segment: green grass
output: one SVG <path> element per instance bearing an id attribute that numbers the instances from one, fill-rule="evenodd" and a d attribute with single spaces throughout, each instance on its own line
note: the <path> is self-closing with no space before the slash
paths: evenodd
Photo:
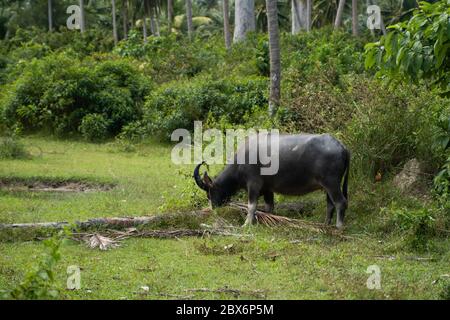
<path id="1" fill-rule="evenodd" d="M 261 293 L 268 299 L 435 299 L 442 297 L 445 283 L 441 276 L 450 272 L 450 242 L 448 238 L 433 239 L 433 250 L 420 254 L 404 244 L 404 235 L 385 231 L 385 218 L 378 209 L 394 200 L 401 205 L 413 207 L 422 205 L 419 199 L 398 197 L 388 182 L 381 184 L 357 184 L 352 180 L 346 234 L 353 238 L 345 240 L 332 236 L 299 230 L 280 228 L 270 229 L 260 226 L 240 231 L 243 238 L 216 236 L 203 238 L 159 239 L 129 239 L 122 242 L 120 247 L 107 251 L 89 249 L 83 244 L 71 241 L 64 243 L 61 250 L 62 258 L 56 269 L 56 283 L 63 299 L 163 299 L 172 298 L 249 299 L 260 298 Z M 87 193 L 56 193 L 1 190 L 0 195 L 0 223 L 47 221 L 71 221 L 103 216 L 127 216 L 153 214 L 185 208 L 191 196 L 186 190 L 191 178 L 176 174 L 178 168 L 170 162 L 170 145 L 150 144 L 138 147 L 137 152 L 131 153 L 120 152 L 111 144 L 89 144 L 80 142 L 51 140 L 47 138 L 31 137 L 23 141 L 35 156 L 30 160 L 0 160 L 0 178 L 34 179 L 38 177 L 57 180 L 76 179 L 100 183 L 113 183 L 117 186 L 110 191 Z M 12 242 L 0 242 L 0 290 L 14 288 L 43 255 L 46 247 L 39 241 L 16 241 Z M 323 221 L 325 205 L 323 194 L 316 193 L 302 198 L 307 212 L 303 218 L 315 221 Z M 81 290 L 65 290 L 67 276 L 66 271 L 71 264 L 81 267 Z M 368 290 L 366 268 L 371 265 L 378 265 L 381 269 L 381 290 Z M 225 287 L 241 290 L 241 295 L 210 292 L 192 292 L 188 289 L 208 288 L 213 290 Z M 295 201 L 295 198 L 278 197 L 278 201 Z M 217 212 L 229 220 L 224 209 Z M 149 286 L 148 292 L 142 291 L 141 286 Z"/>
<path id="2" fill-rule="evenodd" d="M 158 212 L 158 208 L 163 204 L 165 195 L 175 191 L 174 186 L 183 184 L 183 178 L 176 174 L 176 167 L 170 160 L 170 151 L 169 146 L 154 144 L 144 146 L 136 153 L 126 153 L 118 152 L 116 147 L 106 144 L 101 145 L 72 141 L 61 142 L 38 138 L 29 138 L 25 140 L 26 147 L 37 155 L 33 160 L 2 160 L 0 168 L 0 178 L 15 177 L 32 180 L 40 177 L 57 180 L 74 179 L 118 184 L 113 190 L 107 192 L 85 193 L 54 193 L 10 191 L 0 190 L 0 223 L 21 222 L 66 221 L 84 220 L 90 218 L 108 216 L 135 216 Z"/>

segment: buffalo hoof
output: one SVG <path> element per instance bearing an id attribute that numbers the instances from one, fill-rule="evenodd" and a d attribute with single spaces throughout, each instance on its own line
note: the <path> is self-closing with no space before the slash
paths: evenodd
<path id="1" fill-rule="evenodd" d="M 339 223 L 339 221 L 336 225 L 337 229 L 339 230 L 343 230 L 344 228 L 344 224 L 343 223 Z"/>
<path id="2" fill-rule="evenodd" d="M 248 227 L 252 226 L 256 224 L 256 219 L 255 217 L 251 218 L 249 218 L 247 217 L 245 222 L 242 227 Z"/>

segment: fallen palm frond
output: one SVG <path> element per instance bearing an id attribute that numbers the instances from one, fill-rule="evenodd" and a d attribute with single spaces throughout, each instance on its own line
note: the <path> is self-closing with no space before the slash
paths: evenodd
<path id="1" fill-rule="evenodd" d="M 91 236 L 85 239 L 85 240 L 90 248 L 97 248 L 97 247 L 101 250 L 105 250 L 119 246 L 119 245 L 116 240 L 103 236 L 99 234 L 95 234 Z"/>
<path id="2" fill-rule="evenodd" d="M 341 231 L 338 230 L 333 227 L 320 223 L 314 222 L 291 218 L 283 216 L 276 215 L 259 210 L 257 210 L 255 214 L 257 222 L 264 225 L 269 226 L 267 227 L 283 226 L 308 230 L 313 232 L 333 235 L 345 239 L 350 239 L 353 238 L 347 235 L 343 235 Z M 240 209 L 244 215 L 247 211 L 247 206 L 243 204 L 237 203 L 230 203 L 229 205 L 234 208 Z"/>
<path id="3" fill-rule="evenodd" d="M 88 247 L 93 248 L 98 248 L 101 250 L 105 250 L 119 246 L 119 242 L 122 240 L 133 237 L 148 238 L 155 238 L 166 239 L 173 238 L 175 239 L 183 237 L 201 237 L 213 235 L 241 237 L 250 236 L 245 234 L 233 233 L 226 230 L 216 229 L 206 229 L 202 230 L 194 229 L 155 230 L 144 230 L 140 231 L 135 228 L 129 228 L 124 231 L 116 230 L 106 230 L 99 233 L 76 233 L 72 235 L 72 240 L 78 241 L 82 241 L 88 244 Z"/>

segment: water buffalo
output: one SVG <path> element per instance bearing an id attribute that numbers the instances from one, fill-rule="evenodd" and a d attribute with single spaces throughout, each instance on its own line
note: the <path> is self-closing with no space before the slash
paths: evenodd
<path id="1" fill-rule="evenodd" d="M 226 204 L 239 189 L 246 189 L 248 194 L 248 212 L 245 225 L 255 223 L 255 214 L 259 196 L 263 195 L 265 203 L 265 211 L 272 212 L 274 208 L 274 193 L 286 195 L 303 195 L 319 189 L 325 189 L 327 198 L 326 224 L 331 224 L 333 213 L 337 209 L 337 218 L 336 225 L 338 229 L 343 228 L 345 211 L 347 207 L 347 196 L 350 154 L 346 147 L 340 142 L 329 134 L 307 134 L 279 135 L 278 146 L 278 152 L 272 149 L 272 156 L 278 156 L 279 165 L 278 172 L 272 175 L 262 175 L 260 170 L 263 166 L 259 160 L 254 164 L 250 164 L 249 161 L 239 164 L 237 160 L 237 153 L 244 151 L 248 160 L 249 146 L 253 143 L 261 149 L 261 140 L 256 133 L 253 137 L 249 137 L 240 146 L 234 156 L 234 163 L 227 164 L 224 170 L 213 180 L 208 176 L 207 171 L 201 179 L 199 172 L 200 167 L 204 162 L 197 165 L 194 171 L 194 177 L 198 186 L 207 192 L 212 208 Z M 271 145 L 270 139 L 264 143 Z"/>

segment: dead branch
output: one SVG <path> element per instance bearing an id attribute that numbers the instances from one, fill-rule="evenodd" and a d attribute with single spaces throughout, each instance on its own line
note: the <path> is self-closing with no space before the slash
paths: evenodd
<path id="1" fill-rule="evenodd" d="M 242 295 L 248 295 L 264 299 L 266 298 L 266 292 L 262 290 L 255 290 L 249 291 L 251 290 L 245 291 L 231 288 L 225 287 L 221 288 L 214 289 L 206 288 L 198 288 L 186 289 L 187 292 L 201 292 L 222 293 L 231 294 L 235 297 L 238 297 Z"/>

